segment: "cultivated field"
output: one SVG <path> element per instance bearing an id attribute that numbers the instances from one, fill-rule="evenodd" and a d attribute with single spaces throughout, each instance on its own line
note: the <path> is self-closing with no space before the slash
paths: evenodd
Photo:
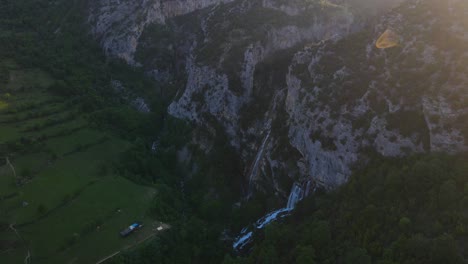
<path id="1" fill-rule="evenodd" d="M 9 61 L 10 81 L 4 85 L 0 84 L 0 147 L 14 149 L 0 158 L 0 263 L 24 263 L 28 257 L 32 263 L 94 263 L 108 255 L 137 243 L 143 237 L 154 233 L 146 213 L 156 192 L 154 188 L 137 185 L 115 174 L 112 166 L 122 152 L 131 147 L 130 143 L 110 133 L 93 128 L 75 105 L 73 101 L 51 95 L 46 88 L 55 82 L 42 71 L 35 69 L 19 69 Z M 119 231 L 136 220 L 148 223 L 137 235 L 124 239 L 119 237 Z"/>

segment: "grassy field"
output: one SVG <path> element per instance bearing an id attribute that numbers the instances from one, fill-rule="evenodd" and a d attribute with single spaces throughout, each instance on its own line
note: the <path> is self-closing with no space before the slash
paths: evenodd
<path id="1" fill-rule="evenodd" d="M 15 171 L 6 162 L 6 157 L 0 157 L 0 263 L 23 263 L 29 252 L 32 263 L 93 263 L 112 253 L 131 246 L 143 237 L 153 234 L 155 229 L 151 227 L 152 220 L 145 215 L 156 192 L 154 188 L 137 185 L 114 173 L 112 166 L 122 152 L 133 145 L 110 133 L 92 128 L 73 106 L 63 98 L 54 96 L 47 92 L 47 87 L 55 82 L 45 73 L 36 69 L 21 70 L 10 64 L 10 80 L 8 84 L 0 85 L 0 145 L 17 145 L 19 150 L 7 155 Z M 119 232 L 136 220 L 148 223 L 135 235 L 125 239 L 119 238 Z"/>

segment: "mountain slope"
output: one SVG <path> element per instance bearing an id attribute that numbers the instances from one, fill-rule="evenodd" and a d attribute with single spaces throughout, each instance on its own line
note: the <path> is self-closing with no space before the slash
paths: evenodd
<path id="1" fill-rule="evenodd" d="M 214 135 L 226 134 L 230 144 L 236 149 L 242 161 L 246 196 L 255 188 L 286 197 L 292 181 L 308 182 L 330 188 L 343 184 L 348 179 L 352 167 L 375 153 L 386 156 L 399 156 L 417 152 L 454 152 L 466 150 L 466 81 L 467 55 L 465 51 L 467 26 L 465 17 L 468 7 L 464 1 L 405 1 L 389 12 L 379 8 L 384 5 L 394 6 L 402 1 L 378 2 L 364 11 L 365 1 L 235 1 L 227 3 L 201 2 L 189 10 L 169 12 L 164 16 L 141 13 L 152 9 L 139 9 L 131 17 L 145 17 L 137 23 L 132 19 L 115 19 L 117 30 L 108 29 L 102 43 L 109 52 L 143 67 L 156 79 L 168 83 L 185 79 L 174 92 L 175 98 L 167 110 L 171 115 L 194 122 L 200 128 L 194 132 L 193 142 L 207 151 L 211 150 Z M 377 49 L 374 44 L 378 37 L 388 28 L 397 32 L 401 43 L 396 47 L 384 50 Z M 105 43 L 119 40 L 121 30 L 132 36 L 130 52 L 120 55 L 120 48 L 113 49 Z M 160 24 L 144 27 L 153 22 Z M 122 2 L 120 8 L 130 3 Z"/>

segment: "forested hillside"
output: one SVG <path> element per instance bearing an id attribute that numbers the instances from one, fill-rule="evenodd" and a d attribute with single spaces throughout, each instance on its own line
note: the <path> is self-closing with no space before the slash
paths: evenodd
<path id="1" fill-rule="evenodd" d="M 192 167 L 180 161 L 178 151 L 189 143 L 190 124 L 165 115 L 171 93 L 172 85 L 161 85 L 147 77 L 140 69 L 130 67 L 121 61 L 106 57 L 98 45 L 88 34 L 87 26 L 83 19 L 87 6 L 85 1 L 8 1 L 1 1 L 0 16 L 1 57 L 0 116 L 1 127 L 0 142 L 1 171 L 0 208 L 0 261 L 8 263 L 62 263 L 70 261 L 92 263 L 122 249 L 130 250 L 153 233 L 154 224 L 164 221 L 173 227 L 167 231 L 169 237 L 190 237 L 180 247 L 185 253 L 179 256 L 185 261 L 218 263 L 230 247 L 218 239 L 223 229 L 233 224 L 237 228 L 263 213 L 267 207 L 261 198 L 256 202 L 262 206 L 252 207 L 248 213 L 231 212 L 232 204 L 239 198 L 241 182 L 234 152 L 221 135 L 217 140 L 217 145 L 208 157 L 193 145 L 193 156 L 198 166 L 195 174 Z M 136 236 L 125 240 L 118 236 L 119 231 L 137 219 L 146 225 Z M 236 222 L 230 220 L 233 215 L 244 220 Z M 205 248 L 199 248 L 200 239 L 205 241 Z M 215 198 L 209 202 L 205 201 L 208 194 Z M 185 179 L 189 173 L 192 179 Z"/>
<path id="2" fill-rule="evenodd" d="M 158 86 L 137 70 L 131 68 L 120 62 L 106 59 L 100 48 L 88 35 L 82 18 L 86 3 L 82 1 L 0 1 L 0 151 L 0 263 L 7 263 L 93 263 L 118 250 L 132 246 L 153 233 L 151 225 L 157 223 L 158 217 L 150 216 L 150 209 L 158 190 L 152 185 L 141 185 L 118 170 L 116 165 L 131 149 L 146 149 L 162 127 L 161 97 L 151 95 L 157 94 Z M 143 221 L 149 226 L 133 238 L 122 240 L 117 233 L 135 220 Z M 151 113 L 140 113 L 134 102 L 141 91 L 148 98 L 154 98 L 156 104 Z M 111 84 L 114 75 L 119 75 L 122 86 L 131 87 L 128 91 L 115 89 Z"/>
<path id="3" fill-rule="evenodd" d="M 239 258 L 227 257 L 223 263 L 375 263 L 383 264 L 398 263 L 466 263 L 468 256 L 467 246 L 468 230 L 468 166 L 466 154 L 452 156 L 438 155 L 420 155 L 402 159 L 375 159 L 365 168 L 356 171 L 346 185 L 331 193 L 318 192 L 299 204 L 291 217 L 284 221 L 267 227 L 265 231 L 258 234 L 258 241 L 247 257 Z"/>

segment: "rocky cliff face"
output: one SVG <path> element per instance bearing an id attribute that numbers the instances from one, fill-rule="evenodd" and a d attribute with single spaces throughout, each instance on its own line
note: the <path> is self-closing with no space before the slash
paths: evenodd
<path id="1" fill-rule="evenodd" d="M 99 0 L 91 3 L 88 21 L 92 26 L 92 33 L 99 38 L 104 49 L 109 55 L 116 56 L 125 60 L 131 64 L 135 64 L 134 56 L 140 36 L 145 28 L 152 23 L 164 24 L 166 19 L 185 14 L 216 4 L 233 1 L 234 0 Z"/>
<path id="2" fill-rule="evenodd" d="M 176 64 L 182 63 L 187 80 L 168 109 L 171 115 L 194 122 L 202 129 L 194 137 L 194 141 L 206 146 L 216 133 L 226 134 L 232 146 L 236 148 L 245 165 L 243 178 L 250 186 L 249 191 L 262 190 L 285 196 L 291 182 L 311 180 L 329 189 L 346 182 L 353 165 L 377 153 L 386 156 L 398 156 L 416 152 L 440 151 L 451 152 L 467 150 L 468 92 L 467 14 L 468 2 L 461 0 L 436 1 L 372 1 L 373 5 L 359 1 L 284 1 L 280 0 L 236 1 L 139 1 L 99 1 L 93 5 L 89 21 L 93 26 L 93 31 L 109 54 L 123 58 L 136 65 L 141 64 L 150 72 L 160 72 L 161 68 L 168 69 L 163 61 L 176 60 Z M 377 49 L 374 42 L 387 28 L 398 34 L 398 45 L 389 49 Z M 177 55 L 165 60 L 157 59 L 168 50 Z M 144 54 L 154 60 L 139 61 L 134 54 Z M 171 37 L 160 37 L 163 22 Z M 399 6 L 391 10 L 387 9 L 389 4 Z M 371 9 L 368 13 L 362 9 L 363 5 Z M 159 46 L 154 43 L 166 43 Z"/>
<path id="3" fill-rule="evenodd" d="M 467 70 L 466 53 L 462 47 L 468 43 L 452 31 L 458 27 L 467 6 L 460 1 L 444 3 L 409 1 L 383 18 L 375 25 L 337 42 L 329 41 L 297 53 L 291 65 L 288 75 L 288 94 L 286 100 L 286 108 L 289 115 L 289 137 L 291 144 L 301 152 L 305 166 L 303 173 L 310 173 L 327 185 L 343 183 L 350 171 L 350 165 L 366 157 L 364 149 L 370 149 L 386 156 L 398 156 L 413 152 L 434 151 L 456 152 L 468 149 L 464 138 L 468 135 L 465 124 L 467 119 L 466 96 Z M 374 44 L 377 37 L 389 27 L 399 32 L 400 45 L 391 49 L 383 50 L 375 48 Z M 459 5 L 460 11 L 455 11 L 453 5 Z"/>
<path id="4" fill-rule="evenodd" d="M 296 6 L 297 11 L 292 12 L 292 8 L 272 1 L 246 2 L 242 5 L 233 4 L 211 10 L 206 17 L 208 21 L 202 19 L 202 24 L 206 25 L 203 31 L 204 35 L 201 44 L 196 45 L 190 53 L 186 69 L 188 80 L 182 96 L 171 104 L 168 110 L 173 116 L 194 121 L 201 126 L 210 127 L 214 124 L 221 126 L 246 163 L 244 178 L 255 188 L 270 189 L 281 192 L 282 188 L 278 183 L 281 177 L 294 178 L 299 173 L 293 161 L 287 166 L 283 159 L 273 158 L 273 152 L 280 153 L 289 146 L 273 147 L 281 138 L 287 136 L 273 129 L 272 125 L 284 99 L 285 78 L 294 50 L 305 43 L 314 43 L 329 39 L 340 39 L 362 27 L 361 21 L 357 20 L 349 9 L 331 4 L 323 6 L 318 4 Z M 209 21 L 224 18 L 224 22 Z M 288 121 L 284 120 L 286 127 Z"/>

